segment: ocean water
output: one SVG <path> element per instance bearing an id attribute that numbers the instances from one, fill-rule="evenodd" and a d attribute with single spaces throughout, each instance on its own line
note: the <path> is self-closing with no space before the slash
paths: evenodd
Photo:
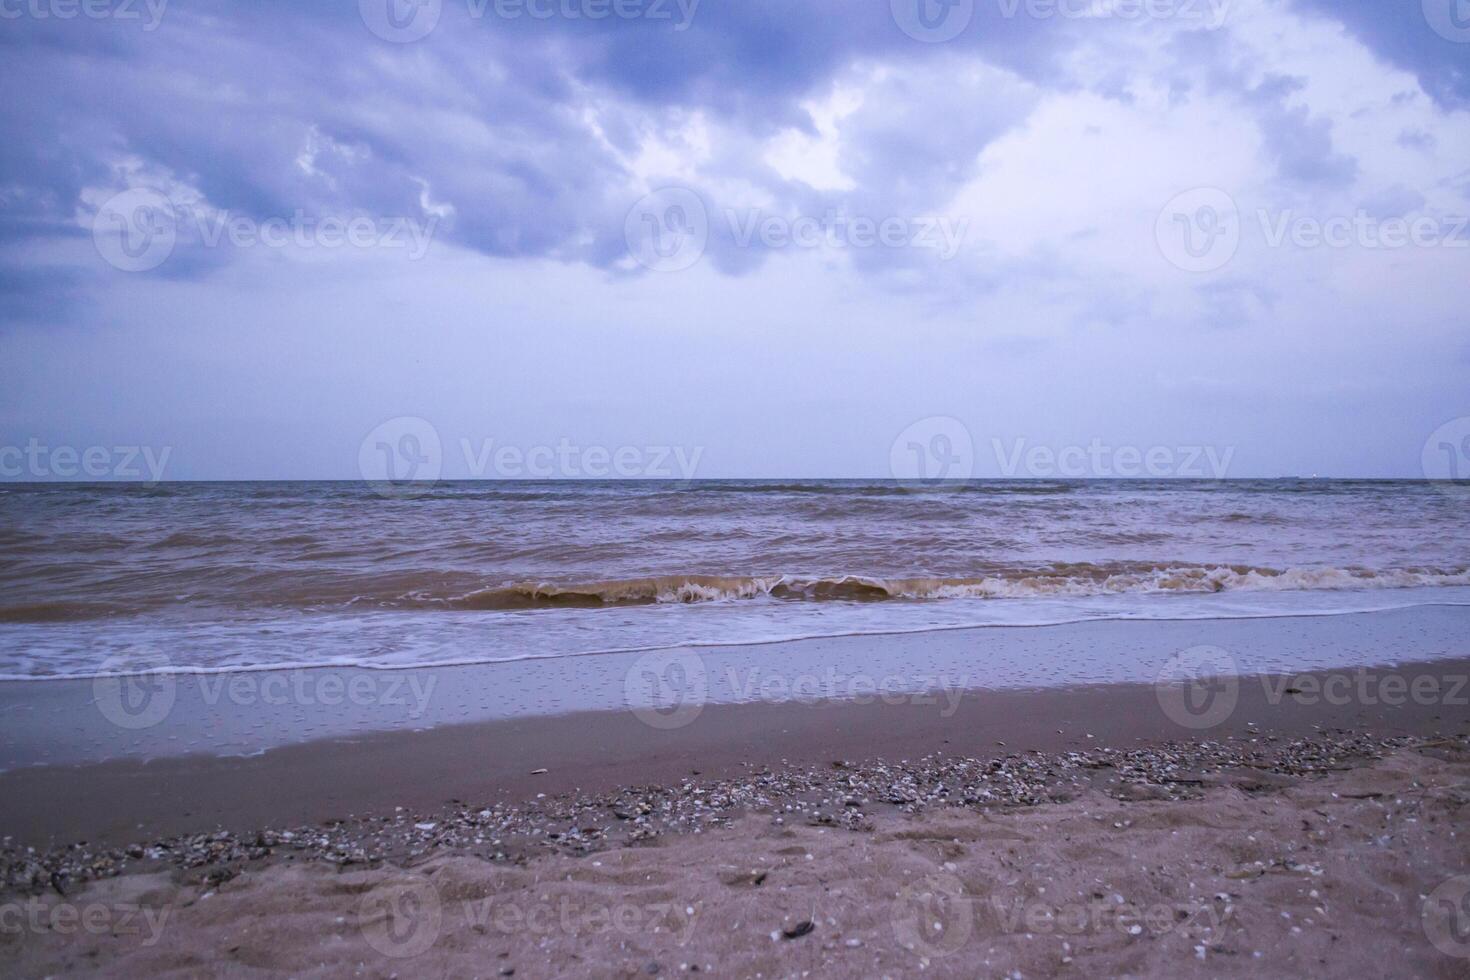
<path id="1" fill-rule="evenodd" d="M 0 486 L 0 676 L 15 679 L 123 673 L 152 665 L 200 671 L 331 665 L 389 668 L 566 658 L 609 652 L 992 625 L 1039 625 L 1099 619 L 1219 619 L 1356 612 L 1432 604 L 1470 604 L 1470 488 L 1424 482 L 1292 481 L 987 481 L 912 487 L 884 481 L 453 483 L 390 490 L 350 482 Z"/>

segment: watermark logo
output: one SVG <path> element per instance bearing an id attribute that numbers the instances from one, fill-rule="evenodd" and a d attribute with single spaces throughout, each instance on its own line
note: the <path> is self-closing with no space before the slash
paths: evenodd
<path id="1" fill-rule="evenodd" d="M 169 716 L 177 698 L 177 681 L 169 659 L 165 655 L 144 651 L 135 651 L 129 654 L 110 657 L 99 666 L 99 675 L 93 679 L 94 702 L 100 712 L 109 722 L 125 730 L 141 730 L 157 726 Z"/>
<path id="2" fill-rule="evenodd" d="M 727 241 L 741 249 L 761 248 L 768 251 L 821 250 L 915 249 L 932 252 L 943 262 L 959 254 L 969 235 L 970 219 L 933 215 L 917 216 L 852 214 L 841 208 L 830 207 L 821 214 L 781 214 L 754 208 L 724 208 L 712 213 L 698 193 L 683 187 L 665 187 L 638 200 L 625 219 L 625 237 L 630 256 L 641 266 L 660 272 L 680 272 L 696 264 L 706 251 L 715 225 Z"/>
<path id="3" fill-rule="evenodd" d="M 953 873 L 936 873 L 900 891 L 892 920 L 899 943 L 921 957 L 921 964 L 959 952 L 975 932 L 975 920 L 983 913 L 1003 935 L 1079 937 L 1116 933 L 1130 937 L 1165 935 L 1177 931 L 1217 933 L 1232 919 L 1233 909 L 1218 895 L 1215 903 L 1200 901 L 1147 904 L 1132 902 L 1117 894 L 1055 904 L 1040 898 L 1045 889 L 1024 886 L 1009 895 L 1002 888 L 987 888 L 983 901 L 969 898 L 961 881 Z"/>
<path id="4" fill-rule="evenodd" d="M 1430 27 L 1444 39 L 1457 43 L 1470 43 L 1470 0 L 1422 0 L 1423 13 Z"/>
<path id="5" fill-rule="evenodd" d="M 708 679 L 702 658 L 687 650 L 652 651 L 637 658 L 625 675 L 624 690 L 625 704 L 639 720 L 655 729 L 673 730 L 685 727 L 698 718 L 708 698 Z"/>
<path id="6" fill-rule="evenodd" d="M 384 956 L 396 959 L 412 958 L 426 952 L 438 939 L 442 928 L 443 910 L 438 892 L 430 880 L 417 876 L 406 876 L 379 884 L 364 895 L 359 908 L 359 928 L 369 945 Z"/>
<path id="7" fill-rule="evenodd" d="M 975 11 L 975 0 L 890 0 L 890 10 L 894 21 L 904 33 L 915 40 L 926 43 L 941 43 L 954 39 L 969 26 Z"/>
<path id="8" fill-rule="evenodd" d="M 1470 960 L 1470 876 L 1461 875 L 1449 879 L 1437 886 L 1424 900 L 1421 912 L 1422 926 L 1432 945 L 1444 955 Z"/>
<path id="9" fill-rule="evenodd" d="M 973 439 L 969 430 L 959 419 L 946 416 L 932 416 L 911 424 L 895 438 L 890 448 L 889 465 L 892 477 L 904 483 L 917 484 L 940 481 L 969 479 L 974 474 L 975 456 Z"/>
<path id="10" fill-rule="evenodd" d="M 974 904 L 959 878 L 950 873 L 936 873 L 899 890 L 891 922 L 899 945 L 926 960 L 941 958 L 957 953 L 969 940 L 974 930 L 975 912 Z"/>
<path id="11" fill-rule="evenodd" d="M 423 39 L 436 28 L 442 13 L 442 0 L 359 0 L 359 12 L 364 23 L 370 31 L 380 39 L 394 43 L 405 44 Z"/>
<path id="12" fill-rule="evenodd" d="M 625 220 L 625 239 L 630 253 L 639 264 L 658 272 L 678 272 L 692 267 L 704 254 L 709 239 L 709 216 L 703 200 L 698 193 L 686 187 L 670 186 L 655 191 L 641 198 L 628 213 Z"/>
<path id="13" fill-rule="evenodd" d="M 1219 270 L 1230 262 L 1238 250 L 1241 238 L 1241 222 L 1238 208 L 1233 198 L 1223 190 L 1204 186 L 1181 193 L 1167 203 L 1157 217 L 1155 228 L 1156 241 L 1165 259 L 1182 270 L 1194 273 L 1204 273 Z"/>
<path id="14" fill-rule="evenodd" d="M 1161 252 L 1170 263 L 1188 272 L 1202 273 L 1220 270 L 1234 258 L 1246 234 L 1265 249 L 1357 249 L 1368 252 L 1392 252 L 1407 249 L 1470 250 L 1470 216 L 1420 214 L 1379 217 L 1364 210 L 1324 215 L 1301 214 L 1292 209 L 1257 208 L 1247 219 L 1227 192 L 1214 188 L 1197 188 L 1175 197 L 1161 211 L 1154 229 Z"/>
<path id="15" fill-rule="evenodd" d="M 1445 423 L 1432 433 L 1425 443 L 1421 455 L 1421 466 L 1425 478 L 1433 482 L 1434 486 L 1458 489 L 1470 486 L 1470 417 L 1460 417 Z"/>
<path id="16" fill-rule="evenodd" d="M 1219 647 L 1203 645 L 1189 648 L 1173 655 L 1156 676 L 1155 693 L 1165 715 L 1178 725 L 1193 730 L 1209 729 L 1224 723 L 1233 713 L 1238 702 L 1240 683 L 1236 659 L 1230 652 Z"/>
<path id="17" fill-rule="evenodd" d="M 109 264 L 124 272 L 144 272 L 157 268 L 173 253 L 177 240 L 177 217 L 173 203 L 161 193 L 145 188 L 133 188 L 113 196 L 102 205 L 93 219 L 93 240 L 99 255 Z"/>
<path id="18" fill-rule="evenodd" d="M 93 218 L 93 240 L 104 261 L 125 272 L 147 272 L 161 266 L 182 244 L 204 248 L 258 248 L 310 250 L 366 249 L 402 251 L 411 262 L 426 256 L 441 218 L 435 214 L 426 219 L 411 217 L 376 217 L 363 214 L 341 215 L 313 215 L 299 208 L 290 215 L 261 217 L 189 204 L 181 204 L 152 189 L 134 188 L 108 199 Z"/>
<path id="19" fill-rule="evenodd" d="M 443 460 L 442 447 L 437 429 L 425 419 L 414 417 L 398 417 L 384 422 L 367 435 L 361 443 L 358 460 L 360 476 L 375 492 L 385 497 L 408 498 L 420 496 L 431 491 L 441 474 Z"/>

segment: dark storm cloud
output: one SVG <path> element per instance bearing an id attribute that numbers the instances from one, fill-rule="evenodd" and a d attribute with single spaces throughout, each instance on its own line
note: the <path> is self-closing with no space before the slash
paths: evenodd
<path id="1" fill-rule="evenodd" d="M 627 259 L 623 221 L 640 193 L 627 162 L 651 136 L 676 134 L 697 113 L 754 145 L 783 130 L 815 131 L 803 101 L 828 95 L 835 81 L 861 66 L 888 65 L 897 72 L 875 88 L 842 134 L 842 163 L 857 185 L 850 193 L 819 192 L 746 157 L 718 176 L 743 182 L 775 201 L 777 210 L 819 214 L 837 205 L 876 215 L 921 213 L 944 203 L 969 178 L 983 147 L 1024 118 L 1033 100 L 966 79 L 965 65 L 980 59 L 1036 90 L 1079 89 L 1066 58 L 1082 39 L 1136 31 L 1139 25 L 1006 15 L 1004 4 L 978 3 L 966 28 L 945 44 L 922 44 L 899 29 L 887 3 L 838 0 L 667 0 L 665 18 L 505 18 L 492 0 L 443 0 L 438 26 L 423 40 L 398 44 L 373 35 L 355 2 L 176 0 L 158 7 L 158 21 L 21 17 L 0 22 L 0 76 L 11 96 L 0 109 L 0 238 L 14 242 L 76 234 L 99 204 L 83 192 L 140 184 L 198 200 L 200 208 L 257 219 L 352 212 L 439 222 L 438 237 L 498 257 L 547 257 L 607 268 Z M 1196 31 L 1178 41 L 1192 66 L 1169 81 L 1185 99 L 1200 63 L 1206 86 L 1233 88 L 1257 110 L 1266 146 L 1284 178 L 1306 182 L 1350 181 L 1355 162 L 1333 150 L 1329 123 L 1288 102 L 1293 82 L 1281 77 L 1248 89 L 1229 58 L 1229 31 Z M 229 256 L 196 254 L 198 242 L 186 234 L 160 275 L 203 276 Z M 766 253 L 716 235 L 709 246 L 714 267 L 735 274 L 754 268 Z M 1127 98 L 1126 66 L 1090 83 L 1105 96 Z M 1348 17 L 1397 24 L 1350 3 Z M 912 255 L 874 252 L 867 260 L 913 263 Z M 711 185 L 699 191 L 718 204 Z"/>
<path id="2" fill-rule="evenodd" d="M 174 0 L 155 31 L 127 22 L 20 18 L 4 25 L 6 89 L 30 96 L 6 101 L 0 175 L 8 203 L 0 222 L 7 237 L 51 231 L 75 222 L 83 187 L 119 186 L 121 161 L 140 168 L 133 182 L 174 180 L 198 191 L 212 208 L 260 218 L 351 207 L 387 215 L 424 215 L 426 201 L 452 204 L 451 238 L 493 256 L 546 255 L 604 265 L 622 256 L 622 220 L 631 202 L 622 154 L 632 153 L 649 130 L 675 126 L 697 110 L 760 139 L 786 127 L 811 130 L 801 99 L 824 91 L 836 72 L 864 57 L 911 58 L 934 51 L 899 32 L 885 5 L 751 1 L 699 4 L 685 29 L 665 20 L 504 19 L 491 7 L 446 1 L 437 30 L 414 44 L 393 44 L 372 35 L 353 4 L 301 5 L 270 0 L 248 5 Z M 1023 74 L 1044 75 L 1064 28 L 979 13 L 953 47 L 984 50 Z M 980 149 L 961 129 L 927 153 L 956 151 L 960 160 Z M 892 133 L 878 135 L 870 159 L 891 166 Z M 585 118 L 588 102 L 597 102 L 599 132 Z M 767 175 L 752 173 L 769 191 L 787 190 Z M 881 185 L 888 174 L 869 165 L 867 175 Z M 933 130 L 906 141 L 924 147 Z"/>
<path id="3" fill-rule="evenodd" d="M 1458 0 L 1295 0 L 1298 8 L 1342 23 L 1349 32 L 1386 61 L 1415 75 L 1426 92 L 1445 108 L 1470 106 L 1470 44 L 1447 37 L 1436 31 L 1431 19 L 1437 10 L 1448 24 Z"/>

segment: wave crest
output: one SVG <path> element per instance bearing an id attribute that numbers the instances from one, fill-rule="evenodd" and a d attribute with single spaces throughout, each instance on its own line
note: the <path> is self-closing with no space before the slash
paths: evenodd
<path id="1" fill-rule="evenodd" d="M 692 603 L 768 598 L 797 601 L 870 601 L 977 598 L 1080 597 L 1113 594 L 1209 593 L 1235 591 L 1302 591 L 1399 588 L 1470 585 L 1470 570 L 1412 569 L 1380 571 L 1351 568 L 1268 568 L 1245 566 L 1136 565 L 1115 566 L 1078 563 L 1043 569 L 1010 570 L 983 576 L 886 578 L 860 576 L 818 577 L 792 575 L 750 576 L 664 576 L 579 583 L 518 583 L 479 590 L 451 598 L 413 598 L 409 604 L 466 610 L 501 610 L 552 607 Z"/>

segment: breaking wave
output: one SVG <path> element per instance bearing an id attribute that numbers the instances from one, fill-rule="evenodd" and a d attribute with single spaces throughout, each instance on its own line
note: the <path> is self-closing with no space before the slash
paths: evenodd
<path id="1" fill-rule="evenodd" d="M 1375 570 L 1348 568 L 1269 568 L 1246 566 L 1141 565 L 1099 565 L 1080 563 L 1041 569 L 1010 570 L 977 577 L 948 578 L 940 577 L 882 578 L 861 576 L 813 577 L 790 575 L 752 576 L 689 575 L 637 578 L 580 583 L 513 583 L 446 598 L 420 596 L 404 597 L 404 604 L 462 610 L 499 610 L 616 605 L 693 603 L 767 598 L 796 601 L 854 601 L 1076 597 L 1118 594 L 1212 593 L 1238 591 L 1304 591 L 1380 589 L 1470 585 L 1470 569 L 1427 569 Z"/>

